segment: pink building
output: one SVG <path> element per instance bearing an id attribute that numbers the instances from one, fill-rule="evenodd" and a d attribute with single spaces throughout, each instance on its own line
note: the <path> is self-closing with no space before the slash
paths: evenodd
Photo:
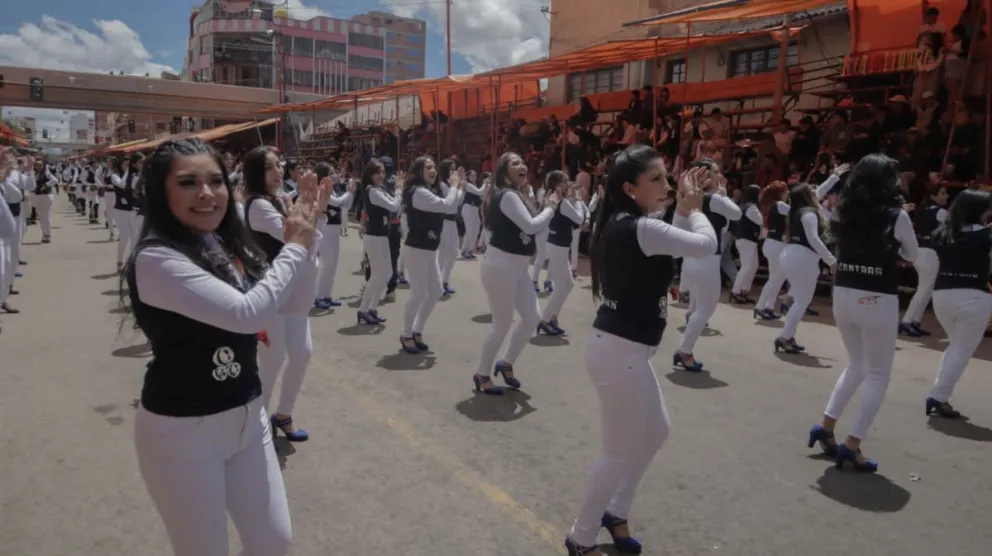
<path id="1" fill-rule="evenodd" d="M 275 8 L 271 3 L 253 0 L 249 9 L 234 14 L 225 10 L 217 0 L 208 0 L 199 8 L 194 9 L 190 17 L 190 33 L 183 77 L 188 80 L 328 95 L 365 89 L 381 85 L 386 81 L 386 53 L 387 31 L 385 27 L 325 17 L 317 17 L 307 20 L 295 19 L 283 8 Z"/>

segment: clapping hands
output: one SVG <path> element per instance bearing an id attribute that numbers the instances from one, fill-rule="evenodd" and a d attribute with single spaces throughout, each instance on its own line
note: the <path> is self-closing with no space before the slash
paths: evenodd
<path id="1" fill-rule="evenodd" d="M 676 210 L 678 215 L 687 217 L 693 212 L 700 210 L 702 206 L 703 194 L 703 185 L 709 177 L 709 168 L 696 167 L 692 168 L 685 172 L 680 176 L 676 198 L 677 205 Z"/>
<path id="2" fill-rule="evenodd" d="M 280 197 L 286 216 L 284 223 L 284 236 L 287 243 L 296 243 L 308 249 L 312 247 L 316 232 L 318 217 L 323 213 L 328 201 L 331 189 L 329 179 L 322 180 L 319 184 L 316 175 L 312 172 L 307 172 L 301 178 L 299 184 L 299 194 L 295 203 L 291 203 Z"/>

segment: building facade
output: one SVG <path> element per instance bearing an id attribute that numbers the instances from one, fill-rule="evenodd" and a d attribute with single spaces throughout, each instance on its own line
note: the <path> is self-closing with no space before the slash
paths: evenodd
<path id="1" fill-rule="evenodd" d="M 426 22 L 423 20 L 399 17 L 387 12 L 374 11 L 352 17 L 352 22 L 386 28 L 386 59 L 385 80 L 387 84 L 402 80 L 421 79 L 425 77 Z"/>
<path id="2" fill-rule="evenodd" d="M 295 19 L 283 8 L 274 8 L 271 3 L 254 0 L 248 9 L 235 13 L 226 11 L 218 0 L 208 0 L 200 7 L 194 9 L 190 17 L 188 49 L 182 77 L 189 80 L 262 88 L 275 88 L 281 91 L 333 95 L 382 85 L 386 80 L 387 70 L 386 51 L 388 40 L 386 27 L 326 17 L 317 17 L 307 20 Z"/>

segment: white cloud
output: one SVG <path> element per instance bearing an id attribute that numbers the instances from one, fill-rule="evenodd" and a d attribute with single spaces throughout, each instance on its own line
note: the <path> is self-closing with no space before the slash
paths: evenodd
<path id="1" fill-rule="evenodd" d="M 152 57 L 143 44 L 138 34 L 121 20 L 93 20 L 96 33 L 47 15 L 42 15 L 41 24 L 23 23 L 15 34 L 0 34 L 0 65 L 8 65 L 49 69 L 99 72 L 120 71 L 136 75 L 150 74 L 157 77 L 162 71 L 176 72 L 170 66 L 151 62 Z"/>
<path id="2" fill-rule="evenodd" d="M 460 0 L 453 4 L 451 12 L 452 50 L 466 59 L 474 73 L 505 66 L 511 66 L 546 56 L 548 51 L 549 25 L 545 15 L 541 13 L 541 7 L 548 4 L 548 0 Z M 396 14 L 403 17 L 423 17 L 429 20 L 428 26 L 440 30 L 443 38 L 445 25 L 445 2 L 435 2 L 415 4 L 407 0 L 384 0 L 385 4 L 391 7 Z"/>
<path id="3" fill-rule="evenodd" d="M 318 7 L 305 5 L 301 0 L 288 0 L 287 6 L 291 18 L 297 19 L 308 20 L 315 17 L 322 16 L 328 17 L 331 15 L 326 11 Z"/>

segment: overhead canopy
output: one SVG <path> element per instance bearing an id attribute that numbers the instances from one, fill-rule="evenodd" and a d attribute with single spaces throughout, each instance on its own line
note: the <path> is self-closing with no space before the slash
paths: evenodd
<path id="1" fill-rule="evenodd" d="M 230 124 L 193 133 L 184 133 L 169 135 L 158 139 L 137 141 L 112 147 L 108 150 L 112 152 L 132 153 L 156 148 L 163 143 L 170 140 L 192 138 L 198 138 L 206 142 L 212 141 L 246 130 L 272 125 L 278 122 L 278 117 L 265 120 Z"/>
<path id="2" fill-rule="evenodd" d="M 624 23 L 623 27 L 669 24 L 702 23 L 777 17 L 821 8 L 839 3 L 839 0 L 722 0 L 689 7 L 644 19 Z"/>
<path id="3" fill-rule="evenodd" d="M 920 29 L 921 19 L 921 0 L 848 0 L 848 11 L 851 24 L 852 53 L 861 53 L 900 49 L 914 49 Z M 948 31 L 953 28 L 968 3 L 964 0 L 931 0 L 928 5 L 940 10 L 939 20 Z"/>

